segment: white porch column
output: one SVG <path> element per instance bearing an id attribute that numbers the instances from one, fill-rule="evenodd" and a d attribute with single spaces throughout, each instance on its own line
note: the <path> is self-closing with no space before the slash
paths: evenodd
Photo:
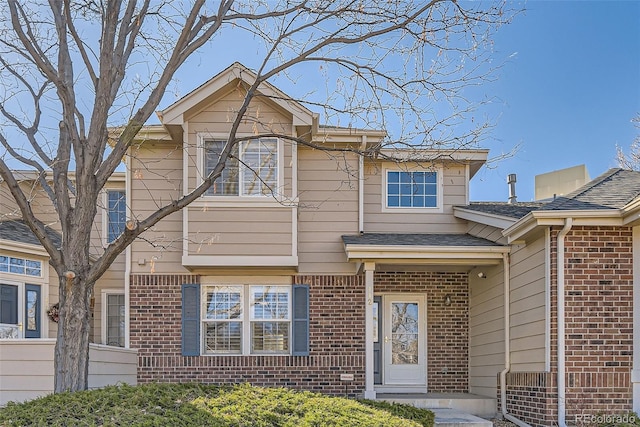
<path id="1" fill-rule="evenodd" d="M 376 399 L 376 392 L 374 388 L 374 357 L 373 344 L 374 322 L 374 315 L 373 311 L 374 301 L 374 280 L 375 262 L 364 262 L 365 282 L 365 387 L 364 398 L 369 399 Z"/>

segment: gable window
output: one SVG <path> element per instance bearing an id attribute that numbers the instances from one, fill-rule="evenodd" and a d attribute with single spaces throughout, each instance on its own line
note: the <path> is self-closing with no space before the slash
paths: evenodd
<path id="1" fill-rule="evenodd" d="M 406 171 L 388 170 L 386 173 L 386 207 L 391 208 L 438 208 L 438 172 L 434 171 Z"/>
<path id="2" fill-rule="evenodd" d="M 239 142 L 235 145 L 231 153 L 232 158 L 228 159 L 224 170 L 212 187 L 207 190 L 206 196 L 267 196 L 272 194 L 278 186 L 278 140 L 274 138 L 262 138 Z M 214 169 L 227 141 L 215 140 L 204 140 L 204 172 L 206 177 Z"/>
<path id="3" fill-rule="evenodd" d="M 124 231 L 126 220 L 126 197 L 124 191 L 116 190 L 108 190 L 107 195 L 108 212 L 107 215 L 107 243 L 113 242 Z"/>
<path id="4" fill-rule="evenodd" d="M 203 349 L 205 354 L 290 354 L 291 306 L 291 286 L 262 286 L 238 285 L 236 286 L 203 286 L 202 316 L 203 338 Z"/>

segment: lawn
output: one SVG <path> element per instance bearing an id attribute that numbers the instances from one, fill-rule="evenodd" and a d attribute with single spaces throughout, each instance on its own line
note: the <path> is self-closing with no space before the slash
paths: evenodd
<path id="1" fill-rule="evenodd" d="M 220 386 L 193 384 L 149 384 L 137 386 L 119 385 L 83 392 L 54 394 L 20 404 L 10 403 L 0 411 L 0 426 L 188 426 L 305 427 L 317 426 L 374 427 L 431 427 L 433 423 L 433 412 L 404 405 L 342 398 L 278 388 L 261 388 L 248 385 Z"/>

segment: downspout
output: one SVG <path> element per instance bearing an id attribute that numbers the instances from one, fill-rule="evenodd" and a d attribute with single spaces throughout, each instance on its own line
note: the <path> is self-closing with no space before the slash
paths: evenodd
<path id="1" fill-rule="evenodd" d="M 505 352 L 505 369 L 500 372 L 501 410 L 503 418 L 515 424 L 520 427 L 531 427 L 530 425 L 518 419 L 507 412 L 506 383 L 506 374 L 511 370 L 510 349 L 510 259 L 509 254 L 504 253 L 503 256 L 503 270 L 504 276 L 503 280 L 504 284 L 504 330 Z"/>
<path id="2" fill-rule="evenodd" d="M 130 279 L 131 271 L 132 249 L 132 244 L 128 244 L 125 250 L 124 293 L 125 303 L 124 301 L 125 309 L 125 348 L 130 348 Z M 128 209 L 126 211 L 126 216 L 127 220 L 131 220 L 132 216 L 131 210 L 132 208 L 132 195 L 131 170 L 130 172 L 131 164 L 125 164 L 125 202 Z"/>
<path id="3" fill-rule="evenodd" d="M 364 233 L 364 154 L 363 154 L 366 149 L 367 145 L 367 136 L 363 135 L 361 138 L 361 148 L 362 153 L 360 153 L 358 158 L 359 162 L 358 175 L 358 233 Z"/>
<path id="4" fill-rule="evenodd" d="M 565 248 L 565 237 L 571 229 L 573 222 L 573 218 L 566 218 L 564 228 L 558 233 L 557 240 L 557 317 L 557 327 L 558 331 L 557 338 L 558 353 L 557 376 L 558 398 L 558 427 L 566 427 L 566 405 L 565 374 L 565 294 L 564 288 L 565 284 L 565 267 L 565 258 L 564 254 Z"/>

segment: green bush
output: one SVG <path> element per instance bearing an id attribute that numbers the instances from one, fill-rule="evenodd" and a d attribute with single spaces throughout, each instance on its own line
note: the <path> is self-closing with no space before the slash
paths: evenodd
<path id="1" fill-rule="evenodd" d="M 433 414 L 429 411 L 402 405 L 371 401 L 359 401 L 285 389 L 271 389 L 242 385 L 226 387 L 194 384 L 149 384 L 134 387 L 123 385 L 83 392 L 54 394 L 21 404 L 10 403 L 0 411 L 0 426 L 203 426 L 272 427 L 350 426 L 374 427 L 416 427 L 433 425 Z"/>

